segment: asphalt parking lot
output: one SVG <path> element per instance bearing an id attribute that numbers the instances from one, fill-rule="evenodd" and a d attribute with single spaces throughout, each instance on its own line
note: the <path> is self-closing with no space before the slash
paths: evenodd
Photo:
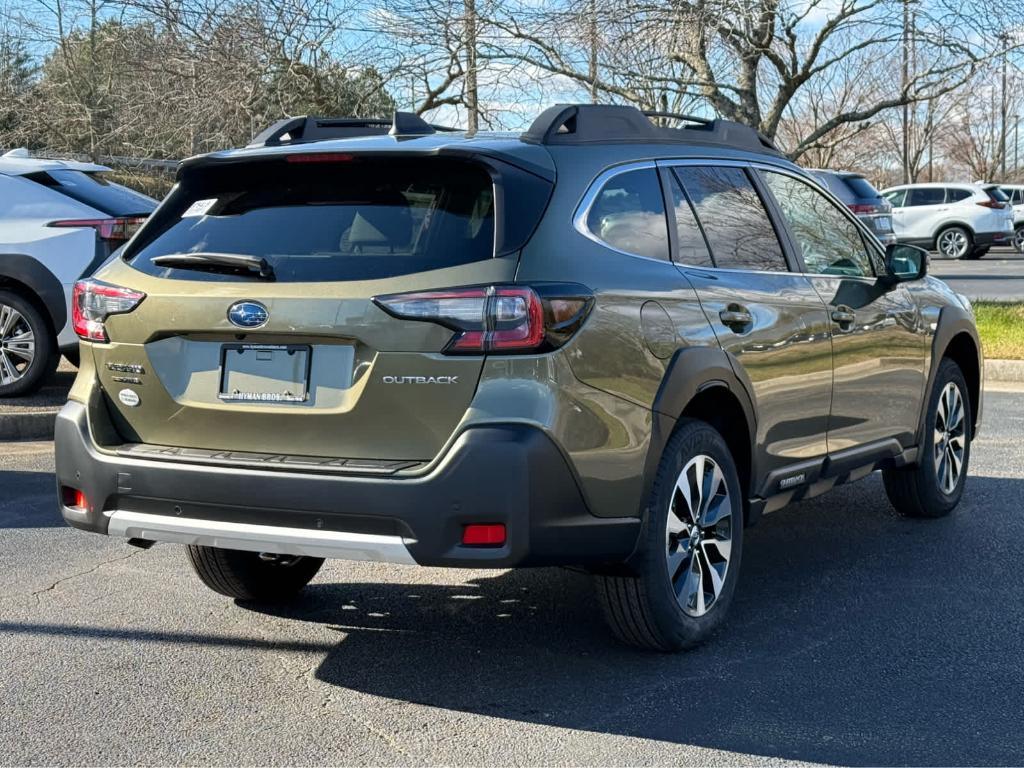
<path id="1" fill-rule="evenodd" d="M 1024 632 L 1021 499 L 1024 495 L 1024 392 L 992 392 L 986 398 L 986 424 L 976 448 L 964 503 L 952 518 L 928 522 L 899 519 L 887 506 L 878 476 L 766 518 L 750 531 L 732 621 L 711 645 L 679 657 L 641 653 L 616 646 L 604 631 L 588 581 L 582 574 L 553 569 L 513 572 L 451 571 L 330 562 L 299 602 L 286 609 L 234 604 L 200 587 L 179 548 L 165 544 L 146 551 L 64 527 L 54 507 L 50 443 L 8 444 L 0 461 L 0 564 L 0 764 L 485 764 L 721 764 L 805 761 L 850 764 L 1020 764 L 1024 756 Z"/>
<path id="2" fill-rule="evenodd" d="M 1024 301 L 1024 254 L 1020 254 L 1009 248 L 998 248 L 991 251 L 979 260 L 954 260 L 931 254 L 930 273 L 944 280 L 956 290 L 972 299 L 982 299 L 996 301 Z"/>

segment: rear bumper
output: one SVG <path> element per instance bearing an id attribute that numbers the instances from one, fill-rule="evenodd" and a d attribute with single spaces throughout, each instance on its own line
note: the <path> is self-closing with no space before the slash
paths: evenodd
<path id="1" fill-rule="evenodd" d="M 375 477 L 258 469 L 126 457 L 98 449 L 90 435 L 86 407 L 70 401 L 58 415 L 55 438 L 57 484 L 83 491 L 90 507 L 84 510 L 61 505 L 67 523 L 84 530 L 132 539 L 198 544 L 244 550 L 459 567 L 498 568 L 529 565 L 607 565 L 624 562 L 632 552 L 641 526 L 638 518 L 597 518 L 589 513 L 567 461 L 549 437 L 537 428 L 518 424 L 483 426 L 466 430 L 427 474 L 415 477 Z M 462 526 L 471 523 L 504 523 L 508 538 L 501 547 L 474 547 L 461 545 Z"/>
<path id="2" fill-rule="evenodd" d="M 1012 232 L 999 231 L 1001 232 L 981 232 L 975 233 L 974 238 L 975 245 L 983 247 L 997 245 L 1003 245 L 1009 243 L 1012 238 Z"/>

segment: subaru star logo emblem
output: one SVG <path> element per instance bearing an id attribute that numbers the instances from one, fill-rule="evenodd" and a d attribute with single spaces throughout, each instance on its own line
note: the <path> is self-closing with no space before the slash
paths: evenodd
<path id="1" fill-rule="evenodd" d="M 228 311 L 227 317 L 233 325 L 243 328 L 255 328 L 263 325 L 269 320 L 269 312 L 263 304 L 253 301 L 244 301 L 233 304 Z"/>

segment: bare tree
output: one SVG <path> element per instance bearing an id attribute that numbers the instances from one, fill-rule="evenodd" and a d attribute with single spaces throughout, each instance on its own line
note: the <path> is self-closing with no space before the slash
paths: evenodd
<path id="1" fill-rule="evenodd" d="M 812 81 L 827 80 L 852 58 L 885 61 L 899 57 L 905 32 L 901 19 L 902 0 L 812 0 L 798 3 L 775 0 L 629 0 L 606 10 L 604 48 L 617 54 L 605 57 L 596 73 L 587 60 L 586 29 L 572 26 L 574 14 L 560 5 L 537 6 L 532 0 L 505 9 L 488 24 L 506 35 L 495 43 L 492 58 L 508 57 L 575 81 L 617 100 L 652 108 L 650 92 L 662 93 L 662 102 L 698 98 L 713 112 L 757 127 L 772 138 Z M 842 126 L 860 123 L 903 104 L 923 102 L 957 89 L 972 76 L 979 64 L 1018 44 L 1008 39 L 1001 43 L 996 36 L 1020 12 L 1019 1 L 980 0 L 965 7 L 956 0 L 939 0 L 917 7 L 912 37 L 921 64 L 902 84 L 887 71 L 885 89 L 869 87 L 861 97 L 845 99 L 849 107 L 835 112 L 799 136 L 789 150 L 797 158 Z"/>

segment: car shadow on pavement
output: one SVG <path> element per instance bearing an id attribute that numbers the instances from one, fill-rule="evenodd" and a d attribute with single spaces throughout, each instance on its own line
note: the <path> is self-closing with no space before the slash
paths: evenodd
<path id="1" fill-rule="evenodd" d="M 53 472 L 0 471 L 0 529 L 62 527 L 66 525 L 60 513 L 58 506 Z"/>
<path id="2" fill-rule="evenodd" d="M 1019 530 L 1019 510 L 1007 502 L 1024 497 L 1024 480 L 972 477 L 961 509 L 951 518 L 931 521 L 903 520 L 889 509 L 877 478 L 771 516 L 749 530 L 741 580 L 730 620 L 712 642 L 687 654 L 669 655 L 630 650 L 609 639 L 587 576 L 559 569 L 502 572 L 455 587 L 425 584 L 315 583 L 288 609 L 248 606 L 278 616 L 324 624 L 345 635 L 317 668 L 316 677 L 329 684 L 402 701 L 506 719 L 775 757 L 847 764 L 1018 764 L 1024 755 L 1024 687 L 1021 584 L 1024 570 L 1018 544 L 997 532 Z"/>

